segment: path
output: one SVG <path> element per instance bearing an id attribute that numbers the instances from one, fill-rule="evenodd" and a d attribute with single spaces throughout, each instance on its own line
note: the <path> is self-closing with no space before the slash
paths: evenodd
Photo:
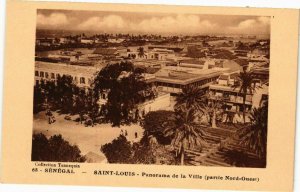
<path id="1" fill-rule="evenodd" d="M 52 124 L 48 124 L 47 118 L 44 111 L 39 113 L 40 114 L 34 115 L 33 128 L 33 133 L 42 133 L 49 137 L 56 134 L 61 134 L 63 138 L 72 144 L 76 144 L 81 151 L 82 156 L 87 154 L 97 162 L 101 161 L 103 164 L 106 160 L 104 154 L 100 151 L 101 145 L 108 143 L 119 136 L 121 132 L 121 129 L 126 130 L 128 134 L 127 139 L 130 141 L 137 141 L 141 138 L 143 134 L 143 130 L 141 126 L 134 124 L 130 126 L 121 126 L 121 128 L 117 128 L 113 127 L 109 124 L 98 124 L 93 127 L 85 127 L 84 125 L 71 120 L 64 120 L 65 115 L 60 115 L 54 112 L 56 122 Z M 137 131 L 139 139 L 135 139 L 135 132 Z"/>

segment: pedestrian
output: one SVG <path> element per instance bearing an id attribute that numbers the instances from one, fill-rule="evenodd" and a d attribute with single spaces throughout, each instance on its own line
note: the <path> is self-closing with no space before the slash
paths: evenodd
<path id="1" fill-rule="evenodd" d="M 138 136 L 138 133 L 136 131 L 135 133 L 135 138 L 139 137 Z"/>
<path id="2" fill-rule="evenodd" d="M 48 124 L 51 124 L 52 122 L 52 117 L 51 119 L 52 115 L 52 114 L 50 110 L 48 109 L 46 113 L 46 115 L 48 118 Z"/>
<path id="3" fill-rule="evenodd" d="M 126 129 L 125 132 L 125 138 L 128 134 L 127 130 Z"/>
<path id="4" fill-rule="evenodd" d="M 52 114 L 51 119 L 53 124 L 56 120 L 55 117 L 53 114 Z"/>

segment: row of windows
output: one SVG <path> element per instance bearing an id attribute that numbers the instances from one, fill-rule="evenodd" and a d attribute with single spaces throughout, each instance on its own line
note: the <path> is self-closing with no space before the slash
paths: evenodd
<path id="1" fill-rule="evenodd" d="M 50 75 L 50 77 L 48 72 L 46 72 L 40 71 L 39 73 L 39 71 L 35 71 L 35 76 L 37 77 L 48 78 L 55 79 L 55 74 L 54 73 L 50 73 Z M 57 75 L 59 75 L 58 73 Z"/>
<path id="2" fill-rule="evenodd" d="M 174 88 L 182 88 L 183 86 L 178 84 L 168 83 L 161 82 L 157 82 L 157 86 L 171 87 Z"/>
<path id="3" fill-rule="evenodd" d="M 197 86 L 201 86 L 216 80 L 219 77 L 212 77 L 214 78 L 210 78 L 206 79 L 193 83 L 193 85 Z M 162 86 L 176 88 L 183 88 L 183 85 L 182 85 L 171 83 L 157 82 L 157 86 Z"/>
<path id="4" fill-rule="evenodd" d="M 217 80 L 219 78 L 217 77 L 214 77 L 206 79 L 193 83 L 193 85 L 198 86 L 202 86 L 206 84 Z"/>
<path id="5" fill-rule="evenodd" d="M 56 79 L 61 76 L 60 74 L 50 73 L 42 71 L 38 72 L 40 71 L 35 71 L 35 76 L 38 77 L 49 79 Z M 84 77 L 80 77 L 79 79 L 79 83 L 82 84 L 86 84 L 86 78 Z M 76 77 L 72 77 L 74 82 L 77 83 L 78 83 L 78 77 L 74 76 Z M 88 83 L 90 84 L 91 83 L 91 79 L 88 79 Z"/>

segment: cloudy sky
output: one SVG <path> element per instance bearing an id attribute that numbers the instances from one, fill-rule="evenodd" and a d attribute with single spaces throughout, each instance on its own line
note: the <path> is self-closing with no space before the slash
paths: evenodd
<path id="1" fill-rule="evenodd" d="M 81 11 L 59 10 L 37 10 L 37 29 L 57 29 L 68 30 L 87 31 L 113 33 L 142 33 L 165 34 L 246 34 L 255 35 L 253 34 L 268 35 L 270 32 L 270 17 L 217 15 L 185 14 L 148 13 L 140 13 L 118 12 Z"/>

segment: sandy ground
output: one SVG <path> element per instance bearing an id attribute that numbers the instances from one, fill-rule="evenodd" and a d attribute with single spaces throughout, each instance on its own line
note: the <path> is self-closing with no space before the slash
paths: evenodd
<path id="1" fill-rule="evenodd" d="M 103 153 L 100 151 L 101 145 L 108 143 L 119 136 L 122 128 L 125 133 L 126 129 L 128 134 L 127 139 L 130 141 L 139 141 L 143 134 L 143 129 L 138 125 L 134 124 L 130 126 L 113 127 L 109 124 L 98 124 L 93 127 L 86 127 L 82 124 L 78 123 L 74 121 L 69 121 L 64 119 L 65 115 L 60 115 L 56 113 L 53 113 L 57 122 L 49 124 L 44 112 L 40 112 L 40 113 L 34 116 L 33 129 L 33 133 L 42 133 L 49 137 L 56 134 L 61 134 L 64 139 L 68 141 L 72 144 L 76 144 L 81 151 L 81 155 L 91 154 L 98 155 L 97 161 L 98 163 L 100 158 L 102 163 L 106 162 L 106 159 Z M 135 140 L 135 132 L 139 133 L 138 134 L 138 138 Z M 74 115 L 72 118 L 73 119 L 77 118 Z"/>

